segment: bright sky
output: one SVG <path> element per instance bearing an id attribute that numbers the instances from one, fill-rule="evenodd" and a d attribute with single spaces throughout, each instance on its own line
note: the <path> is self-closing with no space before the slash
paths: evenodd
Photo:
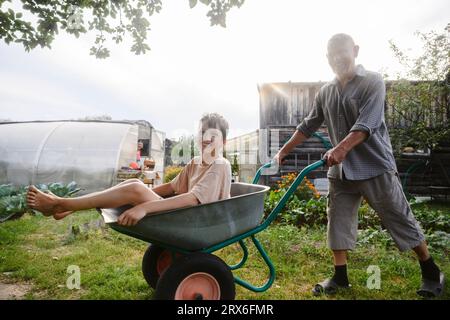
<path id="1" fill-rule="evenodd" d="M 137 56 L 130 52 L 129 42 L 120 45 L 110 44 L 111 58 L 99 60 L 88 54 L 94 35 L 83 36 L 78 39 L 62 33 L 54 42 L 51 49 L 36 49 L 27 54 L 19 45 L 7 45 L 0 41 L 0 119 L 24 120 L 72 119 L 87 116 L 107 114 L 116 119 L 145 119 L 172 138 L 185 133 L 195 133 L 198 120 L 204 112 L 219 112 L 227 118 L 231 127 L 230 137 L 249 132 L 259 128 L 259 100 L 257 84 L 267 82 L 329 81 L 333 78 L 325 57 L 326 43 L 330 36 L 339 32 L 349 33 L 360 46 L 360 55 L 357 61 L 370 70 L 387 72 L 392 75 L 399 70 L 388 43 L 391 38 L 402 48 L 416 50 L 419 43 L 413 32 L 435 30 L 441 32 L 450 21 L 450 2 L 446 0 L 380 0 L 376 1 L 340 0 L 301 1 L 297 0 L 247 0 L 240 9 L 233 8 L 227 18 L 227 28 L 210 27 L 206 7 L 199 3 L 194 9 L 189 9 L 189 0 L 163 1 L 163 10 L 152 17 L 148 41 L 152 50 L 145 55 Z"/>

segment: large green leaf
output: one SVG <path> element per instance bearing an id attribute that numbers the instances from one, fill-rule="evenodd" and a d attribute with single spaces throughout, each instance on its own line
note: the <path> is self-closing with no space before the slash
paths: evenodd
<path id="1" fill-rule="evenodd" d="M 28 191 L 28 186 L 15 187 L 10 184 L 0 185 L 0 222 L 3 222 L 13 217 L 24 213 L 30 210 L 27 206 L 26 199 L 26 195 Z M 69 197 L 81 190 L 80 188 L 77 188 L 77 183 L 73 181 L 66 185 L 60 182 L 49 184 L 51 185 L 41 184 L 36 185 L 37 188 L 44 192 L 51 192 L 57 196 L 62 197 Z"/>

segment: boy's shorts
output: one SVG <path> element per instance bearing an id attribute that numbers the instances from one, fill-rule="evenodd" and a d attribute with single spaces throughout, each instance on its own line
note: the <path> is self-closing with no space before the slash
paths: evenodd
<path id="1" fill-rule="evenodd" d="M 398 176 L 395 171 L 390 171 L 378 176 L 370 179 L 357 181 L 330 179 L 327 210 L 328 218 L 328 222 L 327 231 L 329 248 L 333 250 L 351 250 L 355 248 L 357 236 L 358 218 L 358 212 L 363 196 L 368 203 L 377 213 L 380 218 L 383 225 L 390 234 L 400 251 L 405 251 L 413 248 L 421 244 L 425 239 L 423 231 L 414 217 L 409 204 L 404 193 Z"/>

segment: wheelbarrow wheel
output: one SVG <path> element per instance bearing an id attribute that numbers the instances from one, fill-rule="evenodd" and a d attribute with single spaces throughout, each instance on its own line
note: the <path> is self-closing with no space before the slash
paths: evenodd
<path id="1" fill-rule="evenodd" d="M 149 286 L 155 289 L 158 281 L 161 275 L 172 263 L 172 255 L 170 251 L 161 247 L 151 244 L 147 249 L 143 257 L 142 264 L 142 272 L 145 279 Z"/>
<path id="2" fill-rule="evenodd" d="M 171 265 L 165 272 L 158 281 L 154 298 L 158 300 L 233 300 L 235 297 L 235 285 L 233 275 L 228 265 L 219 258 L 211 254 L 203 253 L 193 253 L 176 259 L 176 262 Z"/>

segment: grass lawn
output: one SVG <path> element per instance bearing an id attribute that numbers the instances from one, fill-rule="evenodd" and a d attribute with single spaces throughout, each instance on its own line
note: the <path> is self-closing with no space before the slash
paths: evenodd
<path id="1" fill-rule="evenodd" d="M 0 283 L 25 285 L 29 288 L 23 298 L 28 299 L 152 299 L 153 291 L 146 283 L 141 273 L 141 259 L 148 244 L 116 232 L 106 227 L 94 227 L 84 230 L 85 224 L 101 219 L 95 211 L 84 211 L 73 215 L 61 221 L 57 221 L 42 216 L 25 215 L 20 219 L 0 224 Z M 326 247 L 325 229 L 311 229 L 282 225 L 273 225 L 257 236 L 274 263 L 277 273 L 275 282 L 269 290 L 263 293 L 253 293 L 237 285 L 236 299 L 420 299 L 415 292 L 420 284 L 420 269 L 412 252 L 400 253 L 394 248 L 386 248 L 380 243 L 360 245 L 355 251 L 350 253 L 349 276 L 353 288 L 332 297 L 313 297 L 311 293 L 311 285 L 329 276 L 332 271 L 331 254 Z M 249 241 L 249 258 L 245 266 L 234 273 L 255 285 L 263 285 L 267 275 L 266 266 Z M 65 286 L 68 276 L 67 269 L 71 264 L 79 266 L 81 273 L 81 288 L 70 290 Z M 369 290 L 366 285 L 369 275 L 366 269 L 371 265 L 377 265 L 381 271 L 381 288 Z M 216 254 L 230 264 L 238 262 L 241 256 L 241 249 L 237 246 L 229 246 Z M 449 251 L 437 250 L 431 253 L 448 278 L 450 274 Z M 450 291 L 447 285 L 442 299 L 450 299 Z M 80 233 L 74 234 L 71 229 L 81 229 Z M 449 206 L 443 206 L 444 213 L 449 211 Z"/>

